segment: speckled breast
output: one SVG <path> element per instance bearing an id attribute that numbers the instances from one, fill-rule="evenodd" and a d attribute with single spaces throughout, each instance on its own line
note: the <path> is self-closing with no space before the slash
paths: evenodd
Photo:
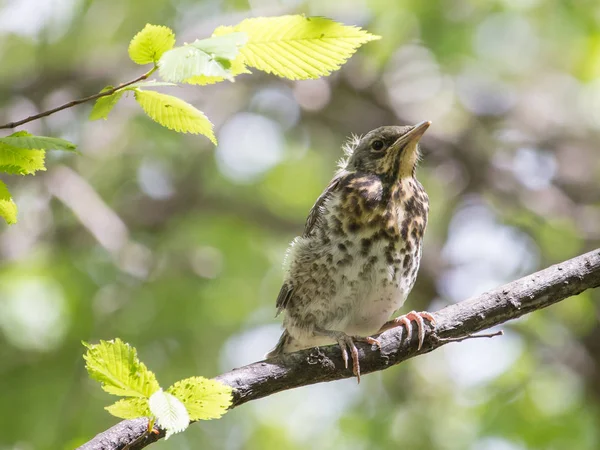
<path id="1" fill-rule="evenodd" d="M 415 282 L 421 255 L 421 243 L 427 220 L 428 206 L 427 196 L 418 182 L 413 179 L 400 181 L 387 188 L 377 176 L 368 175 L 349 177 L 334 196 L 325 204 L 323 235 L 328 236 L 326 245 L 330 250 L 332 264 L 337 274 L 333 277 L 336 281 L 335 295 L 330 298 L 331 322 L 327 325 L 350 334 L 366 335 L 376 332 L 404 302 Z M 339 313 L 347 310 L 347 314 Z"/>

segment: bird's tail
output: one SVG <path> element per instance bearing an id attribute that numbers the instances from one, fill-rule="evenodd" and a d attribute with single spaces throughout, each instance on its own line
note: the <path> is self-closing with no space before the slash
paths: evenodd
<path id="1" fill-rule="evenodd" d="M 278 342 L 274 348 L 270 352 L 265 355 L 265 358 L 268 359 L 276 357 L 283 354 L 285 348 L 291 341 L 293 339 L 286 329 L 284 330 Z"/>

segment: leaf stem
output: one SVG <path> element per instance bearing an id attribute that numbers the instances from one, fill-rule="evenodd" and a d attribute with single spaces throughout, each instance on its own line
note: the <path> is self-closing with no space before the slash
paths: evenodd
<path id="1" fill-rule="evenodd" d="M 59 111 L 73 107 L 86 102 L 100 98 L 105 96 L 109 96 L 121 89 L 131 85 L 137 82 L 145 80 L 151 76 L 159 67 L 155 66 L 153 68 L 144 74 L 130 81 L 123 83 L 118 86 L 103 92 L 100 92 L 96 94 L 69 102 L 52 109 L 36 114 L 15 122 L 11 122 L 0 126 L 0 129 L 11 129 L 32 121 L 49 116 Z"/>

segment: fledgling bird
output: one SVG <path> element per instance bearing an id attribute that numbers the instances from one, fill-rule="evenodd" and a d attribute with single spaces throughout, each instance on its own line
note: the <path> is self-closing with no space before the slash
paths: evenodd
<path id="1" fill-rule="evenodd" d="M 412 331 L 411 319 L 417 323 L 419 350 L 423 343 L 425 331 L 424 318 L 435 325 L 435 320 L 429 313 L 414 311 L 390 321 L 390 316 L 403 305 L 415 282 L 422 252 L 421 246 L 429 209 L 428 196 L 415 176 L 416 166 L 419 159 L 419 140 L 432 122 L 422 122 L 414 126 L 383 126 L 346 145 L 346 155 L 329 185 L 316 201 L 308 216 L 303 235 L 296 238 L 291 244 L 286 257 L 286 277 L 276 302 L 278 313 L 285 312 L 284 331 L 275 348 L 267 354 L 267 358 L 321 345 L 339 344 L 347 368 L 349 350 L 353 363 L 353 373 L 360 379 L 360 366 L 355 340 L 380 345 L 377 340 L 369 336 L 396 326 L 405 326 L 410 340 Z"/>

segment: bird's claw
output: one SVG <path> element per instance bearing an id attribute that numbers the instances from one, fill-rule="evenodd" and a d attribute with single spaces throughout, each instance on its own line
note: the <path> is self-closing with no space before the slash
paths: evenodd
<path id="1" fill-rule="evenodd" d="M 348 351 L 349 349 L 352 360 L 352 369 L 353 373 L 357 378 L 358 383 L 360 383 L 360 367 L 358 350 L 354 342 L 365 342 L 371 345 L 375 345 L 379 348 L 381 348 L 381 344 L 376 338 L 368 337 L 350 336 L 344 333 L 338 333 L 335 337 L 341 350 L 344 363 L 346 369 L 348 368 L 349 358 Z"/>
<path id="2" fill-rule="evenodd" d="M 365 337 L 363 338 L 354 338 L 356 339 L 367 343 L 371 345 L 376 345 L 381 351 L 381 342 L 378 340 L 374 338 L 370 337 Z"/>
<path id="3" fill-rule="evenodd" d="M 420 312 L 412 311 L 393 320 L 394 326 L 404 326 L 407 331 L 407 339 L 410 341 L 412 337 L 412 325 L 411 320 L 415 321 L 417 325 L 418 337 L 418 350 L 422 349 L 425 337 L 425 324 L 424 319 L 428 320 L 435 328 L 436 323 L 435 319 L 429 312 Z"/>
<path id="4" fill-rule="evenodd" d="M 348 354 L 348 350 L 350 350 L 352 361 L 352 367 L 353 373 L 357 378 L 360 383 L 360 370 L 358 350 L 355 345 L 352 337 L 344 333 L 339 333 L 336 335 L 336 339 L 341 350 L 344 363 L 346 370 L 348 367 L 349 358 Z"/>

